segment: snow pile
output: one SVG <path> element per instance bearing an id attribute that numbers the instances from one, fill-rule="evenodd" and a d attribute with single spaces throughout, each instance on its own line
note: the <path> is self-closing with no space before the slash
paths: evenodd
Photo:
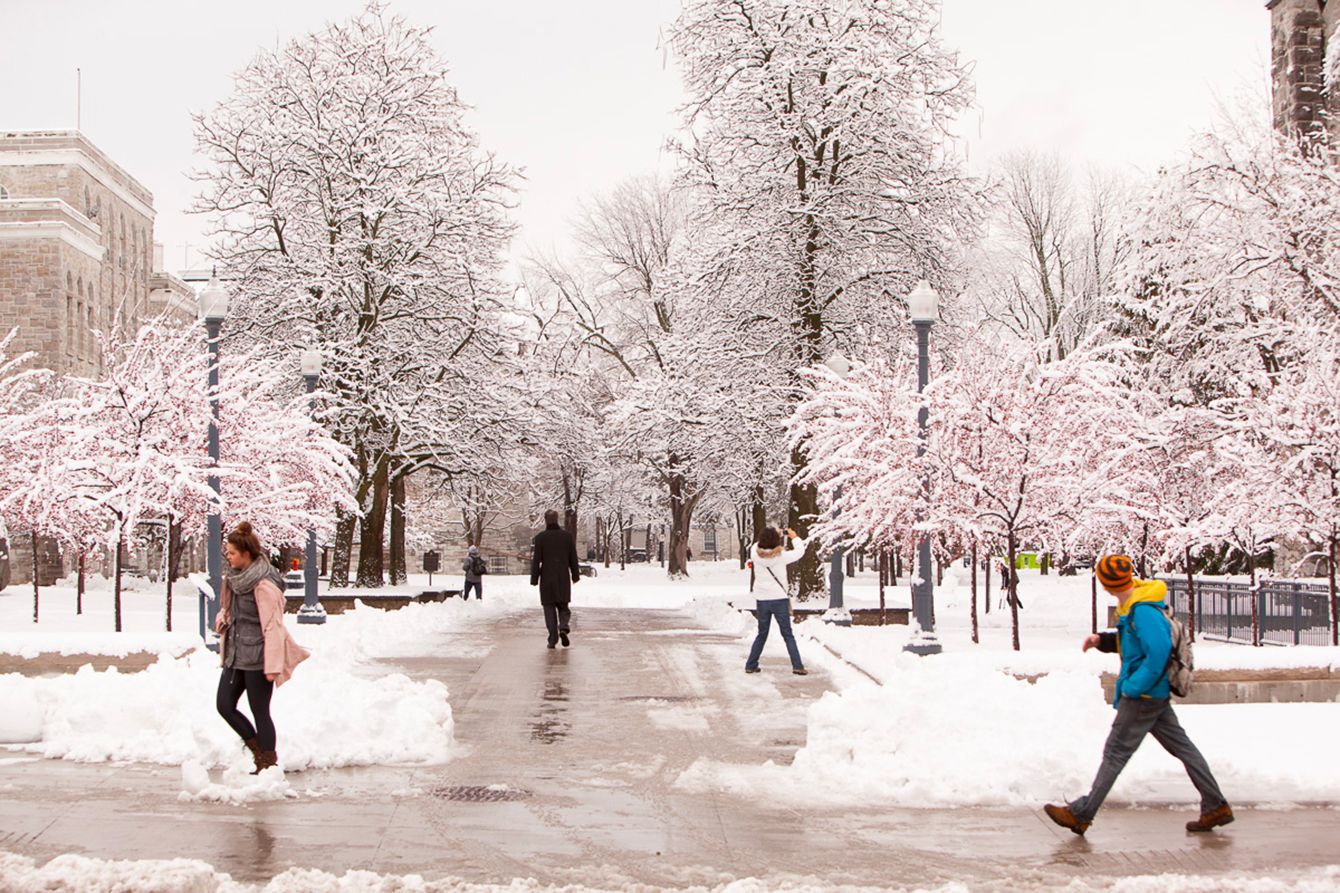
<path id="1" fill-rule="evenodd" d="M 253 776 L 245 765 L 235 764 L 225 769 L 220 783 L 212 782 L 206 767 L 195 761 L 188 761 L 182 765 L 182 779 L 183 791 L 177 796 L 180 802 L 219 802 L 233 804 L 298 798 L 298 794 L 292 790 L 281 769 L 273 767 Z"/>
<path id="2" fill-rule="evenodd" d="M 129 893 L 136 890 L 157 893 L 672 893 L 814 893 L 876 893 L 876 888 L 851 885 L 831 885 L 817 878 L 788 877 L 773 879 L 746 878 L 709 886 L 661 887 L 636 882 L 590 886 L 576 884 L 548 885 L 531 878 L 518 878 L 504 884 L 475 883 L 456 878 L 427 880 L 418 875 L 390 875 L 352 869 L 341 876 L 316 869 L 291 868 L 263 884 L 238 882 L 201 861 L 185 859 L 130 861 L 99 860 L 71 854 L 59 856 L 40 866 L 30 857 L 0 852 L 0 888 L 10 893 L 41 893 L 56 890 L 78 893 Z M 1021 893 L 1045 890 L 1049 893 L 1331 893 L 1340 885 L 1340 868 L 1330 867 L 1297 872 L 1275 872 L 1272 878 L 1240 874 L 1203 876 L 1169 874 L 1111 878 L 1089 875 L 1067 881 L 1043 878 L 1030 882 L 1007 879 L 982 883 L 953 882 L 929 888 L 879 887 L 883 893 Z"/>
<path id="3" fill-rule="evenodd" d="M 1029 806 L 1075 796 L 1086 790 L 1100 761 L 1103 744 L 1114 715 L 1093 672 L 1057 671 L 1030 682 L 1007 673 L 982 669 L 979 662 L 942 655 L 931 660 L 901 656 L 883 667 L 884 686 L 864 683 L 824 695 L 808 709 L 806 745 L 797 752 L 792 765 L 741 766 L 699 759 L 680 776 L 676 785 L 692 791 L 724 790 L 741 796 L 778 798 L 791 803 L 842 806 L 884 803 L 905 806 Z M 1340 768 L 1327 752 L 1340 733 L 1340 704 L 1239 704 L 1178 707 L 1178 717 L 1205 754 L 1229 800 L 1278 802 L 1340 800 Z M 1114 787 L 1110 802 L 1196 802 L 1180 764 L 1148 738 Z"/>
<path id="4" fill-rule="evenodd" d="M 42 711 L 40 742 L 27 748 L 45 756 L 81 761 L 123 760 L 178 765 L 193 760 L 211 768 L 230 765 L 241 750 L 241 743 L 215 710 L 214 698 L 220 672 L 217 655 L 201 650 L 179 659 L 162 658 L 142 673 L 97 672 L 87 665 L 75 674 L 49 678 L 31 678 L 11 674 L 0 677 L 0 717 L 37 707 Z M 453 720 L 446 686 L 435 679 L 417 683 L 398 673 L 372 679 L 353 673 L 342 658 L 318 654 L 300 667 L 290 683 L 277 690 L 272 701 L 281 765 L 289 770 L 388 763 L 436 763 L 448 760 L 453 748 Z"/>

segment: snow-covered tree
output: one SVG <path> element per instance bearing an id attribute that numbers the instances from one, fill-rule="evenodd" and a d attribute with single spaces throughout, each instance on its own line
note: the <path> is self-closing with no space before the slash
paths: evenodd
<path id="1" fill-rule="evenodd" d="M 210 163 L 198 209 L 212 213 L 219 242 L 214 252 L 235 278 L 238 317 L 229 329 L 283 354 L 295 343 L 319 347 L 327 358 L 321 382 L 330 397 L 327 425 L 355 455 L 359 512 L 340 515 L 332 579 L 347 579 L 355 523 L 359 528 L 358 584 L 381 586 L 388 515 L 394 522 L 405 476 L 423 468 L 487 464 L 476 452 L 498 429 L 464 422 L 482 376 L 508 341 L 500 325 L 500 257 L 512 231 L 507 215 L 515 174 L 483 150 L 465 122 L 465 109 L 425 29 L 410 26 L 374 1 L 355 17 L 260 54 L 237 75 L 235 92 L 211 111 L 195 117 L 197 146 Z"/>
<path id="2" fill-rule="evenodd" d="M 901 298 L 919 278 L 927 277 L 945 290 L 956 279 L 957 251 L 976 220 L 977 194 L 955 158 L 944 150 L 951 120 L 972 100 L 966 70 L 936 33 L 938 4 L 929 0 L 852 0 L 838 4 L 822 0 L 694 0 L 685 4 L 670 37 L 688 88 L 684 182 L 709 212 L 714 226 L 698 228 L 706 269 L 731 268 L 732 290 L 715 293 L 744 315 L 762 317 L 750 330 L 771 337 L 772 371 L 786 379 L 791 405 L 800 400 L 799 370 L 815 366 L 834 346 L 846 350 L 857 326 L 866 326 L 882 341 L 912 339 Z M 791 490 L 787 522 L 803 534 L 820 511 L 814 484 L 795 483 Z M 792 569 L 802 596 L 825 590 L 817 546 Z M 789 457 L 793 473 L 803 475 L 808 459 L 800 446 Z"/>
<path id="3" fill-rule="evenodd" d="M 980 316 L 986 331 L 1002 330 L 1025 340 L 1051 339 L 1060 358 L 1106 319 L 1116 287 L 1116 273 L 1129 246 L 1121 231 L 1133 201 L 1128 183 L 1114 175 L 1091 173 L 1081 187 L 1059 157 L 1027 152 L 1010 155 L 1001 163 L 987 235 L 974 254 L 968 288 L 973 313 Z"/>
<path id="4" fill-rule="evenodd" d="M 1058 361 L 1048 342 L 983 344 L 959 354 L 953 367 L 933 375 L 921 399 L 908 372 L 878 365 L 860 367 L 844 382 L 821 370 L 811 373 L 818 387 L 793 419 L 793 437 L 808 439 L 814 462 L 809 474 L 833 505 L 817 527 L 825 539 L 868 537 L 882 545 L 923 535 L 934 536 L 943 557 L 969 551 L 973 544 L 1002 543 L 1010 567 L 1023 545 L 1063 552 L 1103 515 L 1103 507 L 1125 498 L 1117 460 L 1126 446 L 1129 418 L 1134 409 L 1122 345 L 1099 346 L 1092 337 Z M 929 411 L 924 456 L 916 456 L 921 437 L 916 415 L 923 399 Z M 1018 594 L 1011 588 L 1013 646 L 1019 649 Z"/>

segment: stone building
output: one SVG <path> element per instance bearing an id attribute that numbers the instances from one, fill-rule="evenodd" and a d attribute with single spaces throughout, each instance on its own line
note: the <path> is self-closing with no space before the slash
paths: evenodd
<path id="1" fill-rule="evenodd" d="M 1335 34 L 1340 23 L 1340 0 L 1270 0 L 1265 4 L 1271 15 L 1272 50 L 1272 111 L 1276 129 L 1309 137 L 1319 136 L 1328 131 L 1332 141 L 1340 136 L 1340 41 Z"/>
<path id="2" fill-rule="evenodd" d="M 92 333 L 118 324 L 132 329 L 148 316 L 153 254 L 152 232 L 154 216 L 151 193 L 80 133 L 71 131 L 0 132 L 0 330 L 19 329 L 14 350 L 36 352 L 38 364 L 62 373 L 98 374 L 101 362 Z"/>
<path id="3" fill-rule="evenodd" d="M 161 271 L 153 240 L 154 209 L 151 192 L 79 132 L 71 131 L 0 132 L 0 336 L 17 329 L 10 353 L 35 352 L 34 364 L 62 374 L 97 376 L 103 367 L 94 333 L 118 326 L 131 330 L 161 311 L 185 322 L 195 317 L 195 293 L 181 279 Z M 27 582 L 31 577 L 31 547 L 27 536 L 13 530 L 10 559 L 13 582 Z M 42 545 L 39 576 L 53 579 L 63 571 L 59 553 Z"/>

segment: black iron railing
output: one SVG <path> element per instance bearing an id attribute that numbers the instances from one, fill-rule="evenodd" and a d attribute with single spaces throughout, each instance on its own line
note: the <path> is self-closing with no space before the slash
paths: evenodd
<path id="1" fill-rule="evenodd" d="M 1247 644 L 1332 645 L 1332 625 L 1327 584 L 1267 578 L 1259 580 L 1254 596 L 1248 583 L 1195 578 L 1195 627 L 1197 636 Z M 1186 623 L 1188 612 L 1187 578 L 1160 577 L 1169 587 L 1173 612 Z M 1253 624 L 1253 597 L 1256 601 L 1257 623 Z"/>

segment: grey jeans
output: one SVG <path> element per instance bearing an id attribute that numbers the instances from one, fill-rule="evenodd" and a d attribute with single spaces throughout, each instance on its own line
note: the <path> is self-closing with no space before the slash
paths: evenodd
<path id="1" fill-rule="evenodd" d="M 1119 702 L 1115 719 L 1105 745 L 1103 759 L 1089 793 L 1068 804 L 1072 812 L 1081 821 L 1091 823 L 1120 773 L 1147 733 L 1151 734 L 1170 754 L 1181 761 L 1201 797 L 1201 813 L 1205 814 L 1225 804 L 1225 800 L 1202 754 L 1189 738 L 1177 719 L 1169 699 L 1123 698 Z"/>

